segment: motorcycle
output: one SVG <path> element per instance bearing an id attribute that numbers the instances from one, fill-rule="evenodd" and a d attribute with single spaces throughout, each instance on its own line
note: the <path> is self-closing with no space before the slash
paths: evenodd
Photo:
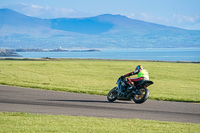
<path id="1" fill-rule="evenodd" d="M 127 82 L 129 80 L 130 82 L 130 79 L 122 78 L 124 79 L 119 78 L 117 81 L 117 85 L 119 85 L 115 87 L 111 90 L 110 91 L 107 96 L 107 100 L 110 102 L 114 102 L 116 100 L 130 100 L 132 99 L 135 103 L 139 104 L 143 103 L 148 99 L 149 95 L 149 90 L 146 88 L 154 83 L 153 82 L 149 80 L 144 80 L 134 82 L 135 88 L 130 90 L 128 90 L 130 86 Z"/>

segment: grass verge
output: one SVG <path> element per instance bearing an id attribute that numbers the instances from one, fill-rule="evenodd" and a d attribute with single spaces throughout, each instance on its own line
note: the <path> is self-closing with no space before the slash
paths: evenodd
<path id="1" fill-rule="evenodd" d="M 134 61 L 93 60 L 79 60 L 68 59 L 64 60 L 56 60 L 50 61 L 38 60 L 0 60 L 0 84 L 7 85 L 26 87 L 44 89 L 51 90 L 93 94 L 102 95 L 107 95 L 110 89 L 116 86 L 116 81 L 118 77 L 134 70 L 135 66 L 139 64 L 143 65 L 149 72 L 150 78 L 154 83 L 153 85 L 149 87 L 150 95 L 150 99 L 176 101 L 200 102 L 200 90 L 199 86 L 200 80 L 200 64 L 196 63 L 185 63 L 163 62 Z"/>
<path id="2" fill-rule="evenodd" d="M 153 133 L 157 132 L 168 133 L 172 132 L 175 133 L 199 133 L 200 131 L 200 124 L 184 123 L 172 122 L 150 121 L 150 120 L 128 119 L 112 119 L 102 118 L 86 117 L 78 116 L 80 117 L 71 116 L 67 116 L 57 115 L 59 116 L 51 115 L 28 114 L 26 113 L 10 113 L 0 112 L 0 132 L 38 132 L 36 133 L 43 132 L 79 132 L 86 133 L 91 132 L 96 133 L 101 132 L 124 132 L 129 133 L 127 132 Z"/>

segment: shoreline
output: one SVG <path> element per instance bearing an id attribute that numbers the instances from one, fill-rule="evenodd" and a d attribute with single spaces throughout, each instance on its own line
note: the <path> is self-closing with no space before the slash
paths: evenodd
<path id="1" fill-rule="evenodd" d="M 37 49 L 27 49 L 22 52 L 17 52 L 18 55 L 21 55 L 21 57 L 7 56 L 1 56 L 3 59 L 3 57 L 8 58 L 31 58 L 29 59 L 40 58 L 53 59 L 53 60 L 61 58 L 62 59 L 80 59 L 85 60 L 83 59 L 90 60 L 123 60 L 121 61 L 127 60 L 134 61 L 132 60 L 140 61 L 144 61 L 165 62 L 186 62 L 199 63 L 200 61 L 200 48 L 183 49 L 159 48 L 155 49 L 149 48 L 142 49 L 138 48 L 134 49 L 98 49 L 77 50 L 77 49 L 65 51 L 66 49 L 59 48 L 61 49 L 57 49 L 57 51 L 46 52 L 42 51 L 33 51 Z M 19 49 L 17 50 L 21 50 L 23 49 Z M 29 50 L 31 51 L 26 51 Z M 17 51 L 12 51 L 15 52 Z"/>
<path id="2" fill-rule="evenodd" d="M 152 60 L 139 60 L 123 59 L 102 59 L 86 58 L 52 58 L 48 57 L 40 58 L 22 58 L 24 57 L 20 58 L 6 57 L 0 57 L 0 60 L 12 60 L 27 61 L 53 61 L 68 60 L 92 60 L 107 61 L 130 61 L 145 62 L 161 62 L 176 63 L 195 63 L 199 64 L 200 62 L 198 61 L 199 62 L 191 61 L 168 61 Z"/>

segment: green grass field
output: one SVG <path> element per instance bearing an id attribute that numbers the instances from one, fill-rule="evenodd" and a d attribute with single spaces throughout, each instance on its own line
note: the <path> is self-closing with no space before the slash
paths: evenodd
<path id="1" fill-rule="evenodd" d="M 120 133 L 132 133 L 136 132 L 143 133 L 179 133 L 199 133 L 200 131 L 200 124 L 184 123 L 172 122 L 150 121 L 151 120 L 128 119 L 108 119 L 104 118 L 84 117 L 67 116 L 57 115 L 59 116 L 51 115 L 28 114 L 26 113 L 1 113 L 0 111 L 0 132 L 3 133 L 14 133 L 21 132 L 19 133 L 26 132 L 35 132 L 39 133 L 50 132 L 65 132 L 69 133 L 70 132 L 93 133 L 105 133 L 109 132 Z"/>
<path id="2" fill-rule="evenodd" d="M 143 65 L 149 71 L 150 79 L 155 83 L 149 87 L 150 95 L 150 99 L 165 100 L 200 102 L 200 90 L 199 86 L 200 80 L 200 73 L 199 64 L 191 63 L 178 63 L 156 62 L 134 61 L 120 61 L 98 60 L 69 60 L 42 61 L 4 60 L 0 60 L 0 84 L 7 85 L 18 86 L 42 89 L 61 91 L 65 91 L 81 93 L 107 95 L 110 89 L 114 87 L 118 77 L 134 70 L 135 66 L 139 64 Z M 198 124 L 156 121 L 133 119 L 113 119 L 99 118 L 75 116 L 47 115 L 20 113 L 6 113 L 0 112 L 0 132 L 4 133 L 11 132 L 88 132 L 131 132 L 152 133 L 156 132 L 189 133 L 200 133 L 200 125 Z"/>
<path id="3" fill-rule="evenodd" d="M 149 87 L 150 95 L 150 99 L 163 100 L 177 101 L 181 101 L 200 102 L 200 64 L 194 63 L 180 63 L 158 62 L 132 61 L 122 61 L 100 60 L 79 60 L 65 59 L 67 60 L 41 61 L 5 60 L 0 60 L 0 84 L 4 85 L 8 85 L 26 87 L 44 89 L 51 90 L 93 94 L 102 95 L 107 95 L 110 89 L 116 86 L 116 81 L 120 76 L 125 74 L 134 70 L 137 65 L 140 64 L 149 71 L 150 79 L 155 83 Z"/>

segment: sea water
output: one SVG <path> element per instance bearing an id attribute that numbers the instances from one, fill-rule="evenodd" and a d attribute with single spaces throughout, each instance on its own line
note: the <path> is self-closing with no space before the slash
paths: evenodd
<path id="1" fill-rule="evenodd" d="M 24 58 L 47 58 L 45 57 L 52 58 L 72 58 L 91 59 L 110 59 L 129 60 L 144 60 L 163 61 L 186 61 L 199 62 L 200 60 L 200 48 L 143 48 L 145 49 L 139 48 L 133 48 L 131 49 L 102 49 L 101 48 L 99 52 L 18 52 L 18 54 L 22 56 Z"/>

